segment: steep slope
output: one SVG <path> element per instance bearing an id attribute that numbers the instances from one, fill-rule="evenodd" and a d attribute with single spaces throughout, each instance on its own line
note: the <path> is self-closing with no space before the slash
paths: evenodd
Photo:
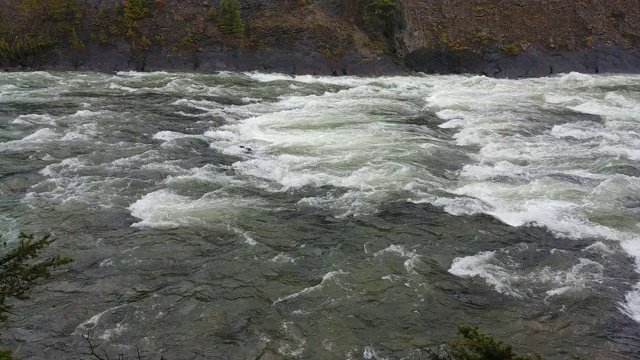
<path id="1" fill-rule="evenodd" d="M 638 71 L 640 59 L 636 50 L 640 47 L 640 0 L 545 0 L 541 1 L 509 0 L 403 0 L 400 8 L 406 25 L 404 30 L 397 32 L 395 42 L 400 54 L 404 55 L 409 66 L 428 72 L 468 72 L 499 76 L 536 76 L 575 70 L 584 72 L 615 71 Z"/>
<path id="2" fill-rule="evenodd" d="M 640 72 L 640 0 L 542 0 L 538 1 L 516 0 L 241 0 L 237 2 L 243 27 L 240 34 L 224 27 L 221 0 L 53 0 L 45 2 L 32 0 L 2 0 L 4 6 L 0 7 L 0 66 L 7 68 L 35 68 L 117 70 L 251 70 L 342 75 L 396 73 L 411 70 L 442 73 L 468 72 L 500 77 L 538 76 L 567 71 L 600 72 Z"/>

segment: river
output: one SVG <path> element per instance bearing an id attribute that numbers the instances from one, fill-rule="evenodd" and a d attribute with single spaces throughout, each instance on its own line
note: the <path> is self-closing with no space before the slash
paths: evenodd
<path id="1" fill-rule="evenodd" d="M 250 73 L 240 74 L 33 72 L 0 74 L 0 229 L 4 241 L 15 242 L 19 231 L 54 234 L 58 240 L 48 252 L 69 255 L 77 261 L 34 290 L 31 299 L 18 305 L 2 341 L 24 359 L 77 359 L 87 352 L 86 334 L 115 358 L 120 351 L 133 357 L 137 346 L 145 356 L 172 359 L 401 359 L 422 359 L 421 349 L 455 338 L 457 323 L 471 323 L 524 351 L 537 351 L 550 359 L 570 359 L 575 354 L 592 359 L 635 359 L 640 352 L 640 76 L 567 74 L 548 78 L 503 80 L 475 76 L 323 77 Z"/>

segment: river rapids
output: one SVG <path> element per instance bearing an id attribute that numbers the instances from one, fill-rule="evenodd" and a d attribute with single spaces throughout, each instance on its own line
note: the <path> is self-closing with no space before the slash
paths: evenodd
<path id="1" fill-rule="evenodd" d="M 424 359 L 422 350 L 454 338 L 458 323 L 470 323 L 512 344 L 520 352 L 538 352 L 550 359 L 571 359 L 575 354 L 591 359 L 638 359 L 640 353 L 640 76 L 568 74 L 536 79 L 500 80 L 477 76 L 325 77 L 225 72 L 216 74 L 154 73 L 29 72 L 0 74 L 0 234 L 11 245 L 20 232 L 53 233 L 57 240 L 48 252 L 68 255 L 77 260 L 33 291 L 28 301 L 17 303 L 8 328 L 2 334 L 3 343 L 25 359 L 82 359 L 89 348 L 83 334 L 111 354 L 136 354 L 136 347 L 148 358 L 185 359 Z"/>

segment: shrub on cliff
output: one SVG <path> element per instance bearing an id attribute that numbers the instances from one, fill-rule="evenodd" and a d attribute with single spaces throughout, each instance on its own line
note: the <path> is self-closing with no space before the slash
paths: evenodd
<path id="1" fill-rule="evenodd" d="M 233 35 L 239 38 L 243 38 L 245 33 L 245 25 L 241 15 L 240 9 L 237 0 L 222 0 L 219 13 L 218 11 L 218 26 L 221 32 Z"/>
<path id="2" fill-rule="evenodd" d="M 51 40 L 46 39 L 42 40 L 32 38 L 24 36 L 26 37 L 16 37 L 8 41 L 4 39 L 0 38 L 0 60 L 4 60 L 10 62 L 19 61 L 31 55 L 36 54 L 50 46 L 52 44 Z"/>
<path id="3" fill-rule="evenodd" d="M 145 0 L 124 0 L 123 2 L 125 21 L 130 22 L 143 18 L 148 15 L 149 11 L 148 7 Z"/>
<path id="4" fill-rule="evenodd" d="M 60 33 L 68 30 L 80 19 L 82 2 L 78 0 L 50 0 L 46 1 L 38 0 L 21 0 L 18 7 L 23 16 L 28 20 L 37 21 L 36 26 L 40 26 L 57 22 L 58 26 L 55 30 Z"/>
<path id="5" fill-rule="evenodd" d="M 397 0 L 361 0 L 362 16 L 365 22 L 379 21 L 384 22 L 388 20 L 393 17 L 395 11 L 398 5 Z"/>
<path id="6" fill-rule="evenodd" d="M 5 22 L 11 16 L 11 26 L 6 25 L 0 26 L 0 59 L 10 62 L 22 62 L 28 57 L 39 53 L 62 39 L 67 39 L 74 48 L 79 48 L 81 43 L 77 36 L 76 30 L 81 20 L 82 12 L 82 0 L 20 0 L 7 3 L 3 9 Z"/>

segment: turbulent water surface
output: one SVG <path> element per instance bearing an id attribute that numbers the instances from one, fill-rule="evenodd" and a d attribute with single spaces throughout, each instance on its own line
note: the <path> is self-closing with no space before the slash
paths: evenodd
<path id="1" fill-rule="evenodd" d="M 234 74 L 121 73 L 117 74 L 32 72 L 0 74 L 0 231 L 11 243 L 20 231 L 55 234 L 58 240 L 51 251 L 75 257 L 76 263 L 56 275 L 18 307 L 3 341 L 25 359 L 85 359 L 85 333 L 112 354 L 134 354 L 137 346 L 146 356 L 180 359 L 298 358 L 303 359 L 422 359 L 421 349 L 453 338 L 456 323 L 471 323 L 514 344 L 519 351 L 537 351 L 552 359 L 567 359 L 576 354 L 592 359 L 635 359 L 640 351 L 640 77 L 569 74 L 545 79 L 505 80 L 463 76 L 426 76 L 369 78 Z"/>

